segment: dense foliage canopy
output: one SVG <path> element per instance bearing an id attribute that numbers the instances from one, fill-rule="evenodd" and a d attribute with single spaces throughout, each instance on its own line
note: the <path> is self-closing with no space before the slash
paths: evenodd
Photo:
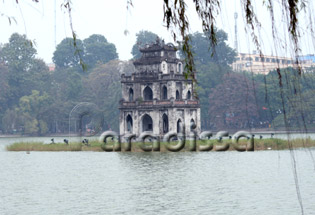
<path id="1" fill-rule="evenodd" d="M 72 68 L 79 69 L 84 62 L 84 69 L 90 69 L 94 68 L 98 64 L 102 64 L 118 58 L 118 53 L 117 55 L 115 44 L 109 43 L 105 37 L 101 35 L 94 34 L 87 38 L 82 41 L 79 39 L 74 40 L 73 38 L 66 38 L 61 41 L 57 46 L 53 56 L 53 61 L 58 68 L 67 68 L 71 67 Z"/>
<path id="2" fill-rule="evenodd" d="M 37 135 L 52 133 L 67 133 L 69 128 L 69 114 L 75 105 L 81 102 L 87 102 L 94 103 L 103 114 L 104 120 L 103 129 L 112 129 L 118 131 L 118 104 L 121 97 L 120 78 L 121 73 L 130 74 L 136 70 L 131 62 L 124 62 L 117 60 L 108 60 L 117 58 L 114 45 L 108 43 L 104 36 L 93 35 L 81 43 L 85 47 L 92 43 L 92 47 L 88 53 L 88 62 L 93 62 L 86 72 L 82 72 L 78 59 L 73 54 L 74 49 L 67 41 L 72 39 L 65 39 L 57 46 L 55 54 L 64 63 L 57 64 L 55 71 L 49 71 L 44 62 L 36 57 L 36 50 L 25 36 L 17 34 L 12 34 L 9 43 L 3 45 L 0 54 L 0 103 L 0 129 L 2 133 L 19 133 Z M 207 38 L 207 34 L 197 32 L 191 35 L 191 45 L 195 60 L 197 83 L 197 94 L 200 100 L 201 108 L 202 129 L 209 129 L 216 130 L 224 127 L 229 129 L 250 128 L 283 128 L 287 126 L 298 128 L 305 126 L 309 129 L 315 128 L 314 110 L 315 104 L 313 97 L 315 90 L 314 85 L 315 75 L 311 72 L 307 73 L 300 77 L 296 69 L 291 68 L 273 71 L 266 75 L 255 75 L 248 73 L 233 73 L 230 66 L 237 54 L 227 44 L 227 34 L 221 30 L 217 30 L 217 36 L 218 44 L 215 48 L 216 55 L 212 55 L 211 43 Z M 156 40 L 156 35 L 147 31 L 142 31 L 138 34 L 137 44 L 145 44 Z M 282 86 L 279 89 L 279 73 L 283 77 Z M 92 129 L 87 118 L 85 129 Z M 287 123 L 285 122 L 284 113 L 286 114 Z M 148 35 L 153 36 L 148 41 Z M 71 132 L 78 131 L 72 128 Z"/>
<path id="3" fill-rule="evenodd" d="M 141 57 L 141 53 L 140 53 L 139 49 L 144 47 L 147 44 L 149 44 L 157 40 L 158 35 L 149 31 L 141 31 L 136 34 L 137 39 L 136 40 L 136 44 L 133 45 L 131 53 L 132 54 L 134 59 L 137 59 Z"/>

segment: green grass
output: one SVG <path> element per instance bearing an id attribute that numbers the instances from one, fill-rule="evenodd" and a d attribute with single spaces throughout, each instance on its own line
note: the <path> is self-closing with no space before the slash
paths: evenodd
<path id="1" fill-rule="evenodd" d="M 97 141 L 90 141 L 88 146 L 84 145 L 80 143 L 71 143 L 67 145 L 63 143 L 49 144 L 45 144 L 41 142 L 18 142 L 13 144 L 6 147 L 8 151 L 103 151 L 101 146 L 102 144 Z M 267 139 L 254 139 L 255 150 L 266 150 L 270 149 L 275 150 L 282 150 L 292 148 L 298 148 L 315 147 L 315 140 L 307 139 L 296 139 L 289 141 L 273 138 Z M 198 140 L 197 143 L 197 152 L 198 150 L 198 145 L 204 145 L 212 142 L 214 146 L 212 151 L 216 151 L 216 147 L 232 141 L 230 140 L 223 140 L 221 143 L 216 140 L 207 140 L 207 142 Z M 141 142 L 132 142 L 132 147 L 131 151 L 136 152 L 142 152 L 142 149 L 140 148 Z M 160 151 L 165 152 L 167 151 L 165 142 L 160 142 Z M 189 151 L 189 141 L 187 141 L 184 148 L 180 151 Z M 245 145 L 247 141 L 243 139 L 239 140 L 239 145 Z M 125 143 L 121 143 L 121 151 L 124 151 L 125 147 Z M 232 147 L 231 143 L 228 150 L 236 150 Z M 172 142 L 171 144 L 176 144 L 176 142 Z M 113 144 L 113 142 L 109 142 L 109 144 Z M 146 143 L 149 145 L 152 143 Z"/>
<path id="2" fill-rule="evenodd" d="M 82 147 L 80 143 L 73 143 L 68 145 L 59 143 L 53 144 L 45 144 L 41 142 L 17 142 L 19 143 L 15 143 L 6 147 L 8 151 L 81 151 L 82 149 Z"/>

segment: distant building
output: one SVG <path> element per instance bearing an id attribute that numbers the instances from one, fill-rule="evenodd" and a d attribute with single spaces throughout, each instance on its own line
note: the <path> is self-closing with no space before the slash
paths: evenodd
<path id="1" fill-rule="evenodd" d="M 298 59 L 302 68 L 306 71 L 313 71 L 315 66 L 315 56 L 313 55 L 305 55 L 303 56 L 299 56 Z"/>
<path id="2" fill-rule="evenodd" d="M 120 134 L 123 138 L 128 134 L 136 134 L 137 138 L 144 131 L 148 132 L 155 136 L 162 136 L 171 131 L 178 132 L 182 132 L 183 125 L 185 125 L 185 133 L 188 134 L 192 131 L 200 132 L 200 107 L 199 100 L 194 97 L 194 85 L 192 81 L 184 78 L 183 71 L 183 64 L 176 56 L 176 49 L 172 43 L 165 44 L 161 41 L 157 40 L 155 44 L 147 45 L 145 48 L 141 49 L 142 57 L 134 62 L 136 71 L 129 76 L 121 75 L 122 97 L 119 107 L 120 111 Z"/>
<path id="3" fill-rule="evenodd" d="M 253 53 L 254 54 L 239 53 L 237 57 L 235 62 L 232 65 L 233 70 L 236 71 L 245 71 L 252 72 L 256 74 L 268 74 L 269 72 L 278 68 L 282 69 L 284 68 L 291 67 L 295 67 L 297 68 L 296 60 L 291 58 L 286 57 L 282 57 L 267 55 L 260 56 L 259 54 Z M 302 56 L 297 58 L 302 69 L 305 70 L 309 69 L 315 66 L 315 57 L 311 55 L 306 55 L 308 56 Z"/>
<path id="4" fill-rule="evenodd" d="M 53 72 L 55 69 L 55 64 L 54 63 L 50 63 L 46 65 L 48 66 L 50 72 Z"/>

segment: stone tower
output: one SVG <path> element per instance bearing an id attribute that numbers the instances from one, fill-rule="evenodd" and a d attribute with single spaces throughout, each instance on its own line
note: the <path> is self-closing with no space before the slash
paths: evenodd
<path id="1" fill-rule="evenodd" d="M 183 72 L 183 63 L 176 56 L 176 49 L 172 43 L 165 44 L 157 39 L 155 43 L 140 49 L 142 55 L 140 59 L 135 60 L 134 65 L 137 71 L 129 76 L 122 74 L 121 79 L 122 99 L 119 106 L 120 114 L 120 134 L 123 140 L 125 135 L 132 133 L 139 137 L 142 132 L 146 131 L 150 132 L 155 136 L 162 136 L 170 131 L 181 132 L 183 122 L 185 125 L 185 133 L 189 134 L 193 128 L 189 125 L 196 124 L 195 132 L 200 133 L 200 109 L 199 100 L 194 97 L 193 81 L 185 79 Z"/>

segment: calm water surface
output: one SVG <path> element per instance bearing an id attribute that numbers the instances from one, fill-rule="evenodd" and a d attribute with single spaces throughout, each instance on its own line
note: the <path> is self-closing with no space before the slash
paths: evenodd
<path id="1" fill-rule="evenodd" d="M 281 214 L 292 215 L 301 214 L 296 192 L 290 153 L 286 151 L 226 152 L 141 153 L 89 152 L 32 152 L 28 155 L 24 152 L 5 152 L 5 145 L 10 143 L 7 139 L 0 139 L 0 214 L 168 214 Z M 308 150 L 295 150 L 295 155 L 301 195 L 305 214 L 315 214 L 315 177 L 314 164 Z"/>

